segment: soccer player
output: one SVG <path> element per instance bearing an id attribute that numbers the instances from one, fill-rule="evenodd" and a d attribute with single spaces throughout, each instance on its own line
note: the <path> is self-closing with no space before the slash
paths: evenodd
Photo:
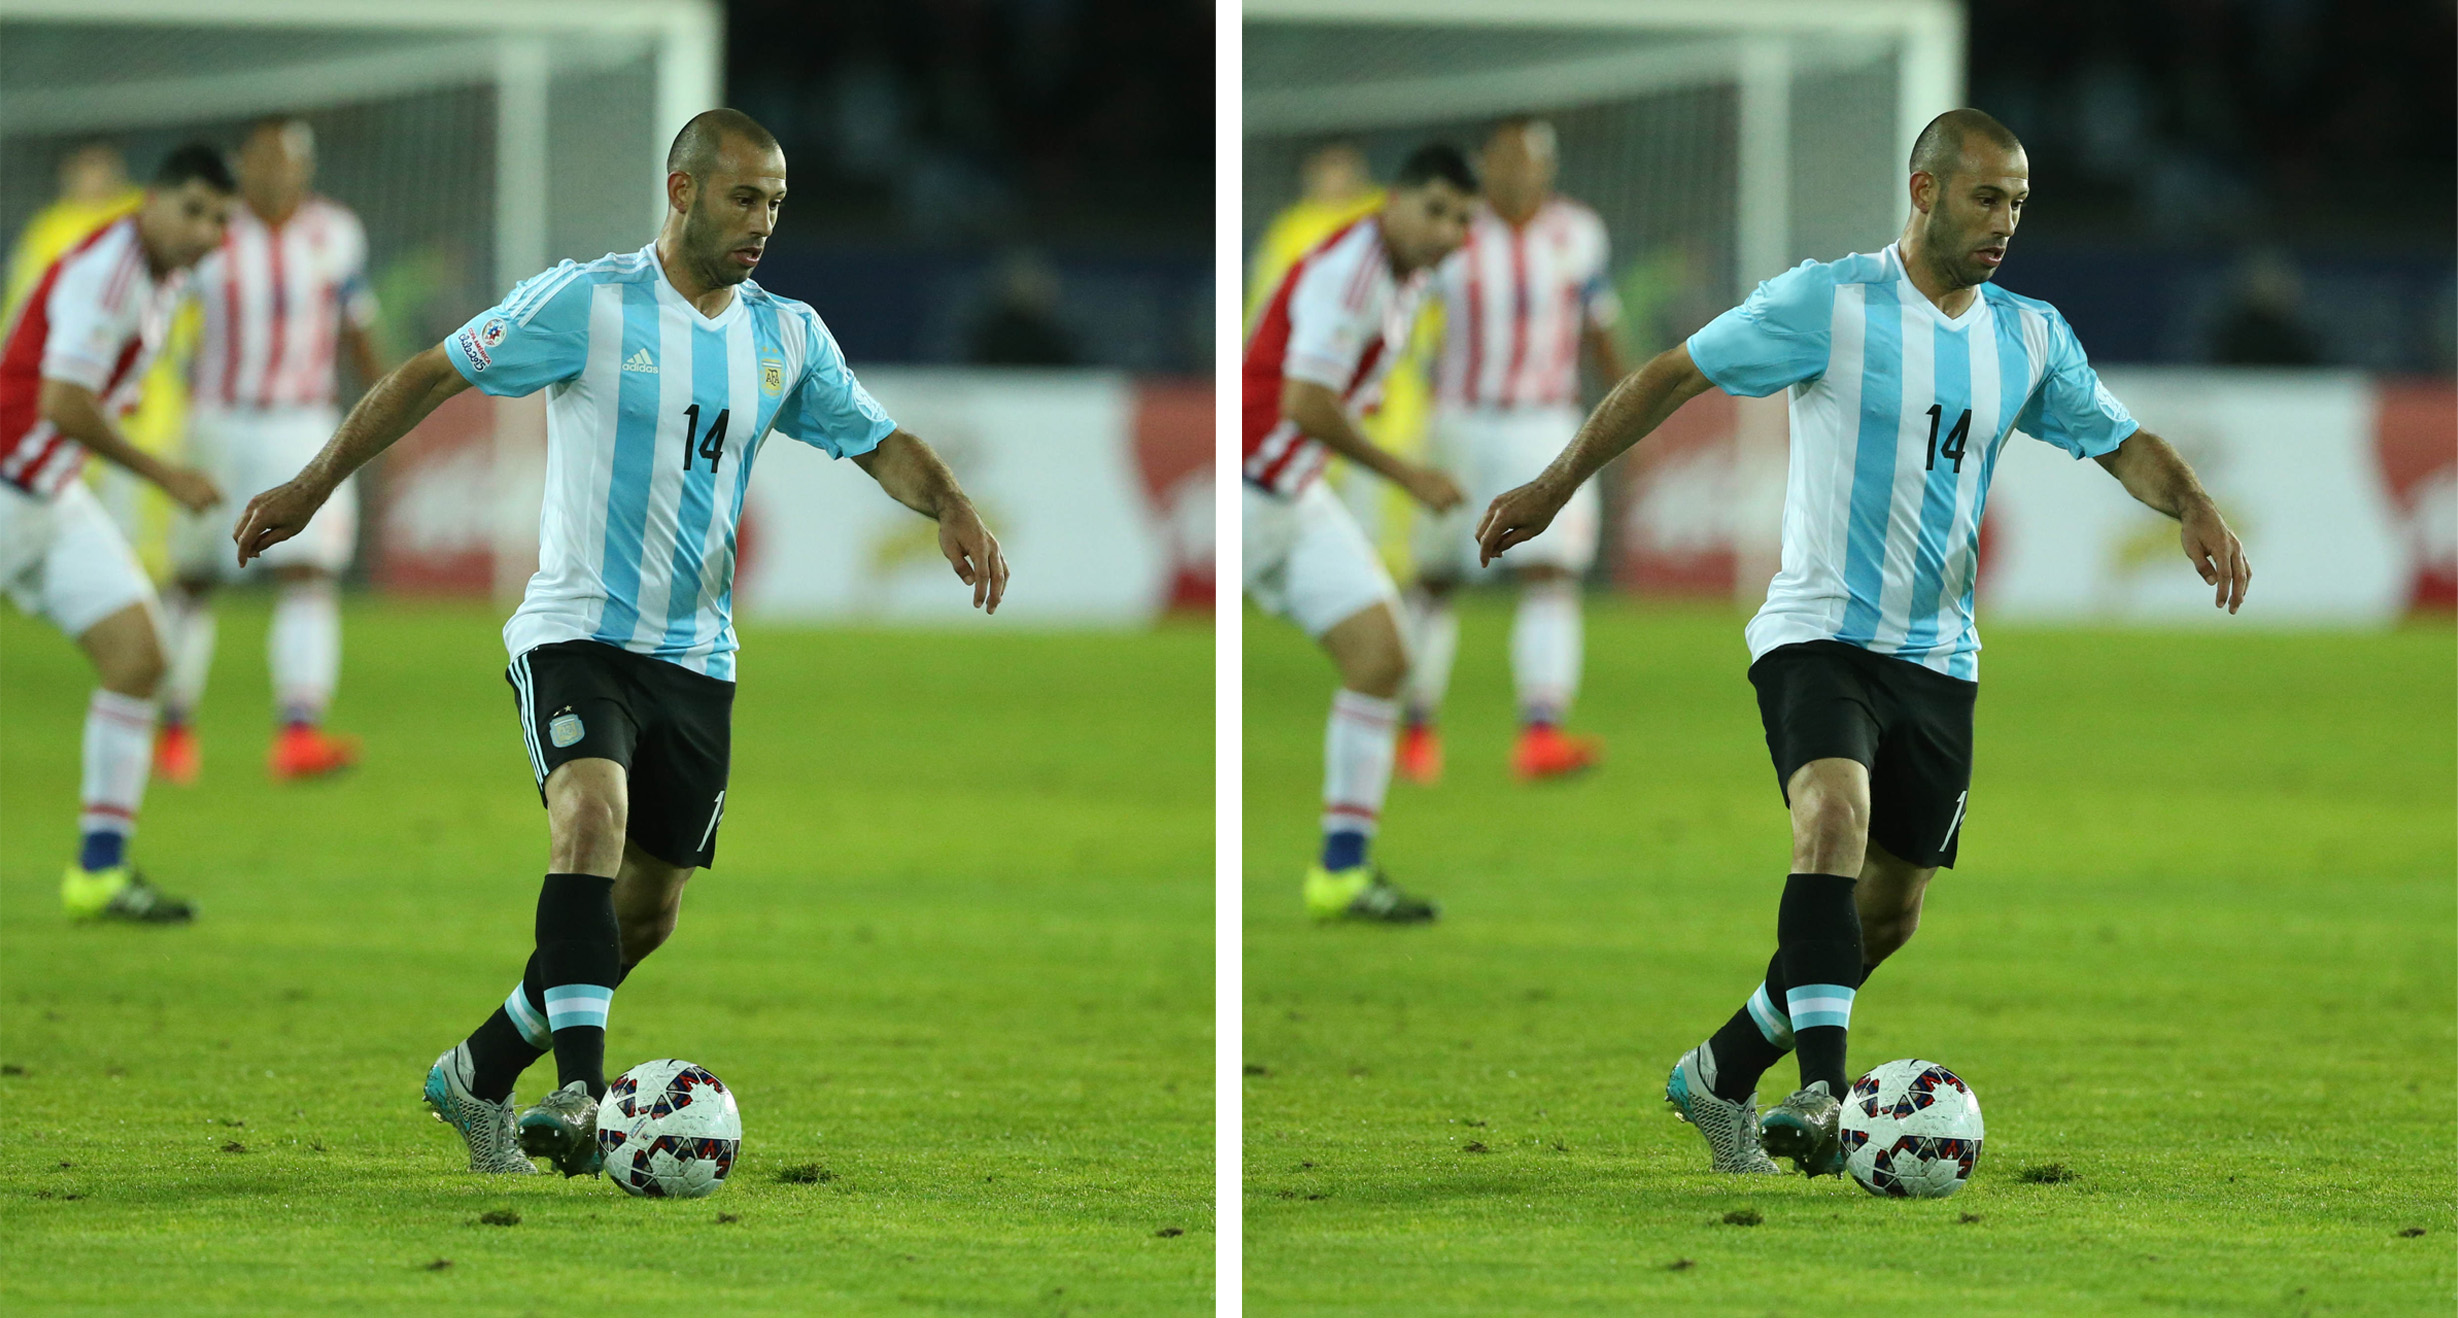
<path id="1" fill-rule="evenodd" d="M 473 1171 L 529 1175 L 537 1155 L 568 1176 L 596 1172 L 595 1107 L 604 1090 L 604 1027 L 615 986 L 673 932 L 685 883 L 713 858 L 725 801 L 736 644 L 730 613 L 738 525 L 752 460 L 772 431 L 854 461 L 891 496 L 938 522 L 940 548 L 986 612 L 1000 604 L 1009 574 L 999 547 L 948 469 L 925 443 L 894 425 L 854 377 L 813 309 L 751 282 L 786 195 L 786 164 L 774 138 L 746 114 L 721 108 L 698 115 L 675 138 L 667 158 L 665 223 L 648 247 L 579 265 L 568 261 L 523 282 L 442 344 L 416 355 L 376 384 L 295 480 L 251 499 L 234 534 L 242 561 L 300 533 L 340 482 L 452 395 L 474 385 L 493 397 L 548 391 L 548 475 L 541 521 L 541 566 L 504 630 L 521 732 L 548 816 L 551 862 L 536 905 L 534 951 L 505 1002 L 429 1070 L 423 1096 L 464 1137 Z M 558 1087 L 516 1117 L 511 1091 L 520 1072 L 551 1050 Z"/>
<path id="2" fill-rule="evenodd" d="M 211 506 L 222 497 L 211 478 L 163 461 L 134 446 L 115 422 L 137 402 L 138 384 L 162 339 L 188 269 L 221 241 L 235 186 L 227 165 L 212 147 L 192 143 L 169 154 L 133 214 L 99 228 L 50 264 L 20 306 L 0 352 L 0 581 L 20 607 L 51 622 L 83 648 L 98 676 L 84 728 L 79 852 L 62 879 L 62 900 L 70 916 L 161 923 L 187 922 L 193 907 L 156 889 L 128 864 L 126 853 L 148 776 L 156 693 L 165 666 L 154 619 L 155 591 L 127 543 L 79 475 L 90 452 L 125 467 L 192 510 Z"/>
<path id="3" fill-rule="evenodd" d="M 370 331 L 376 310 L 366 277 L 366 239 L 358 218 L 345 207 L 308 191 L 315 164 L 313 130 L 296 118 L 270 118 L 255 124 L 237 158 L 241 195 L 222 247 L 200 263 L 191 284 L 204 313 L 194 372 L 188 452 L 226 489 L 252 493 L 280 484 L 305 464 L 335 429 L 334 365 L 344 352 L 362 383 L 381 374 Z M 339 674 L 341 630 L 337 579 L 353 556 L 357 525 L 356 485 L 345 480 L 309 533 L 274 547 L 263 557 L 279 583 L 267 641 L 278 720 L 266 765 L 277 781 L 328 775 L 354 763 L 357 743 L 323 733 L 322 722 Z M 178 527 L 175 584 L 165 599 L 171 660 L 156 748 L 156 771 L 176 783 L 193 782 L 202 753 L 191 720 L 204 691 L 217 635 L 209 594 L 227 570 L 226 522 L 195 515 Z"/>
<path id="4" fill-rule="evenodd" d="M 1979 639 L 1972 620 L 1980 519 L 1997 457 L 2014 429 L 2098 463 L 2141 503 L 2179 520 L 2182 550 L 2230 614 L 2243 603 L 2252 573 L 2240 543 L 2176 450 L 2138 424 L 2099 381 L 2073 331 L 2052 306 L 1991 285 L 2030 193 L 2027 156 L 2014 135 L 1984 112 L 1961 108 L 1938 117 L 1918 136 L 1909 161 L 1912 213 L 1897 242 L 1878 253 L 1801 264 L 1619 384 L 1541 477 L 1494 500 L 1477 530 L 1487 560 L 1539 535 L 1582 482 L 1710 385 L 1744 397 L 1789 390 L 1791 447 L 1781 569 L 1746 633 L 1765 734 L 1792 821 L 1793 858 L 1776 917 L 1777 948 L 1760 985 L 1728 1022 L 1674 1065 L 1666 1097 L 1705 1137 L 1717 1172 L 1774 1172 L 1770 1151 L 1811 1175 L 1840 1173 L 1839 1101 L 1847 1092 L 1846 1046 L 1854 995 L 1869 973 L 1911 937 L 1936 868 L 1953 865 L 1968 801 Z M 1801 1087 L 1758 1122 L 1754 1085 L 1785 1050 L 1797 1050 Z"/>
<path id="5" fill-rule="evenodd" d="M 1610 287 L 1607 232 L 1596 212 L 1551 190 L 1557 167 L 1556 135 L 1546 121 L 1518 117 L 1497 125 L 1481 153 L 1484 199 L 1460 252 L 1438 268 L 1433 287 L 1444 304 L 1444 334 L 1432 368 L 1436 405 L 1428 455 L 1466 489 L 1472 501 L 1451 514 L 1420 518 L 1416 538 L 1417 580 L 1407 597 L 1413 656 L 1398 763 L 1401 772 L 1417 782 L 1436 781 L 1443 763 L 1437 723 L 1458 645 L 1458 622 L 1452 600 L 1474 547 L 1472 508 L 1530 480 L 1558 455 L 1576 430 L 1580 356 L 1591 355 L 1605 380 L 1619 380 L 1626 370 L 1612 331 L 1620 310 Z M 1523 546 L 1510 562 L 1520 591 L 1510 650 L 1521 728 L 1511 765 L 1521 779 L 1536 780 L 1575 774 L 1596 762 L 1598 744 L 1561 730 L 1577 690 L 1583 657 L 1581 578 L 1594 561 L 1600 526 L 1600 499 L 1593 487 L 1582 486 L 1548 530 Z"/>
<path id="6" fill-rule="evenodd" d="M 1448 475 L 1393 456 L 1360 433 L 1355 416 L 1373 406 L 1392 351 L 1412 323 L 1431 269 L 1459 246 L 1476 191 L 1474 171 L 1456 147 L 1432 143 L 1407 157 L 1382 208 L 1338 230 L 1298 260 L 1282 278 L 1249 334 L 1242 379 L 1244 588 L 1262 610 L 1293 621 L 1324 648 L 1341 675 L 1326 731 L 1323 840 L 1319 861 L 1304 879 L 1304 902 L 1313 918 L 1417 922 L 1436 917 L 1434 905 L 1404 892 L 1368 863 L 1368 851 L 1392 772 L 1397 696 L 1408 667 L 1393 582 L 1351 514 L 1319 479 L 1335 452 L 1391 481 L 1435 512 L 1454 507 L 1463 496 Z"/>

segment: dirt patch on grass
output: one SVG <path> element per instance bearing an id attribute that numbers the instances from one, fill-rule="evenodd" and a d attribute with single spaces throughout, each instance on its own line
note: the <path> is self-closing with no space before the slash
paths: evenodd
<path id="1" fill-rule="evenodd" d="M 522 1219 L 518 1212 L 508 1209 L 499 1209 L 486 1212 L 480 1215 L 477 1221 L 483 1224 L 501 1227 L 509 1227 L 519 1225 Z"/>
<path id="2" fill-rule="evenodd" d="M 1758 1210 L 1750 1208 L 1727 1211 L 1722 1218 L 1722 1223 L 1729 1225 L 1753 1227 L 1762 1224 L 1764 1220 L 1763 1215 Z"/>
<path id="3" fill-rule="evenodd" d="M 805 1163 L 786 1166 L 775 1172 L 775 1179 L 781 1183 L 794 1184 L 811 1184 L 832 1182 L 835 1178 L 833 1171 L 816 1163 Z"/>
<path id="4" fill-rule="evenodd" d="M 2025 1167 L 2017 1172 L 2015 1178 L 2019 1184 L 2061 1184 L 2070 1183 L 2079 1179 L 2079 1174 L 2063 1163 L 2050 1163 Z"/>

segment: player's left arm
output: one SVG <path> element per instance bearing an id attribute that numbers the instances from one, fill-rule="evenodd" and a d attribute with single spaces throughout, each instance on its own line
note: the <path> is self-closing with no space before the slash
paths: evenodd
<path id="1" fill-rule="evenodd" d="M 994 615 L 1004 593 L 1010 572 L 1002 551 L 944 461 L 923 440 L 898 428 L 881 440 L 875 448 L 850 458 L 891 497 L 939 523 L 939 546 L 961 581 L 974 587 L 974 606 Z"/>
<path id="2" fill-rule="evenodd" d="M 2215 606 L 2236 613 L 2248 591 L 2252 570 L 2241 544 L 2185 460 L 2168 442 L 2147 430 L 2137 429 L 2114 450 L 2094 457 L 2099 464 L 2122 483 L 2127 492 L 2148 507 L 2179 520 L 2181 546 L 2205 582 L 2215 587 Z"/>

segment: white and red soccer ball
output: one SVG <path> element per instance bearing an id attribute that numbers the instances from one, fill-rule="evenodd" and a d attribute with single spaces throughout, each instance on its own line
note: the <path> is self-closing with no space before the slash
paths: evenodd
<path id="1" fill-rule="evenodd" d="M 1892 1197 L 1942 1198 L 1956 1193 L 1971 1176 L 1979 1157 L 1985 1132 L 1980 1106 L 1969 1086 L 1945 1066 L 1922 1060 L 1906 1058 L 1877 1067 L 1856 1081 L 1842 1103 L 1840 1126 L 1848 1173 L 1869 1193 Z"/>
<path id="2" fill-rule="evenodd" d="M 733 1093 L 707 1069 L 680 1059 L 661 1059 L 638 1064 L 610 1083 L 597 1111 L 597 1137 L 606 1175 L 629 1194 L 645 1197 L 697 1198 L 712 1194 L 723 1185 L 739 1150 L 742 1132 L 739 1110 Z"/>

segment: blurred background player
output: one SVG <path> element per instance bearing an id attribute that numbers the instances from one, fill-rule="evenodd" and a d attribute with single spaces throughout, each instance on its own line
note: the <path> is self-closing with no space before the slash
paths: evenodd
<path id="1" fill-rule="evenodd" d="M 1401 891 L 1367 861 L 1391 775 L 1398 694 L 1408 668 L 1394 584 L 1354 518 L 1320 479 L 1334 453 L 1400 486 L 1428 509 L 1443 512 L 1461 503 L 1461 491 L 1447 474 L 1393 456 L 1359 431 L 1356 417 L 1372 409 L 1391 355 L 1412 324 L 1432 268 L 1459 247 L 1475 199 L 1475 173 L 1461 151 L 1432 143 L 1409 155 L 1380 209 L 1341 228 L 1299 259 L 1282 278 L 1250 332 L 1242 377 L 1244 585 L 1259 608 L 1297 624 L 1330 655 L 1341 677 L 1325 733 L 1324 837 L 1320 859 L 1304 878 L 1304 899 L 1312 916 L 1410 922 L 1435 918 L 1435 906 Z"/>
<path id="2" fill-rule="evenodd" d="M 59 196 L 29 219 L 11 251 L 5 304 L 12 310 L 59 256 L 104 225 L 136 210 L 144 192 L 128 178 L 122 153 L 109 142 L 94 141 L 75 147 L 61 162 L 58 173 Z"/>
<path id="3" fill-rule="evenodd" d="M 1442 301 L 1443 334 L 1432 368 L 1435 402 L 1427 455 L 1465 489 L 1468 501 L 1451 514 L 1419 518 L 1416 535 L 1417 581 L 1407 595 L 1413 662 L 1407 690 L 1399 770 L 1420 783 L 1438 780 L 1443 760 L 1437 725 L 1458 645 L 1459 624 L 1451 597 L 1471 566 L 1475 510 L 1539 474 L 1579 429 L 1579 359 L 1591 354 L 1602 381 L 1618 381 L 1626 369 L 1612 331 L 1620 311 L 1609 282 L 1609 246 L 1604 223 L 1590 207 L 1553 193 L 1558 153 L 1554 128 L 1543 120 L 1515 117 L 1496 126 L 1480 156 L 1484 198 L 1460 251 L 1439 268 L 1432 288 Z M 1512 765 L 1522 779 L 1543 779 L 1575 773 L 1595 763 L 1598 743 L 1561 730 L 1578 687 L 1583 655 L 1582 580 L 1597 555 L 1602 503 L 1595 488 L 1583 485 L 1546 532 L 1514 553 L 1510 566 L 1521 590 L 1510 645 L 1521 730 Z"/>
<path id="4" fill-rule="evenodd" d="M 1306 157 L 1299 168 L 1301 195 L 1275 216 L 1258 241 L 1252 255 L 1245 314 L 1250 324 L 1291 267 L 1330 235 L 1382 207 L 1385 191 L 1373 180 L 1363 151 L 1353 143 L 1342 141 L 1323 146 Z"/>
<path id="5" fill-rule="evenodd" d="M 1841 1175 L 1840 1104 L 1852 1081 L 1845 1059 L 1853 1000 L 1871 971 L 1910 939 L 1937 869 L 1954 865 L 1969 799 L 1979 642 L 1974 617 L 1981 521 L 2000 453 L 2017 428 L 2078 458 L 2092 457 L 2138 501 L 2178 522 L 2180 547 L 2229 614 L 2243 603 L 2251 572 L 2239 541 L 2176 449 L 2139 425 L 2099 379 L 2072 329 L 2050 304 L 2009 293 L 1993 284 L 2031 191 L 2028 155 L 2009 129 L 1968 107 L 1937 116 L 1917 138 L 1908 160 L 1911 215 L 1885 251 L 1798 265 L 1648 364 L 1608 395 L 1568 449 L 1534 481 L 1494 499 L 1477 530 L 1486 559 L 1540 536 L 1577 486 L 1707 388 L 1758 398 L 1794 389 L 1782 567 L 1746 632 L 1767 744 L 1791 819 L 1792 857 L 1765 979 L 1719 1031 L 1676 1061 L 1665 1096 L 1707 1142 L 1716 1172 L 1771 1173 L 1773 1152 L 1809 1175 Z M 1765 1070 L 1797 1049 L 1801 1087 L 1756 1122 L 1754 1088 Z"/>
<path id="6" fill-rule="evenodd" d="M 604 1090 L 605 1025 L 614 987 L 673 932 L 685 884 L 713 859 L 727 791 L 737 644 L 731 610 L 741 510 L 753 457 L 772 431 L 853 461 L 892 497 L 938 522 L 938 547 L 987 612 L 997 611 L 1008 575 L 1002 553 L 947 467 L 924 442 L 897 427 L 855 379 L 817 314 L 750 281 L 785 200 L 785 159 L 774 137 L 742 112 L 719 108 L 693 118 L 667 154 L 665 224 L 649 246 L 582 264 L 568 261 L 522 282 L 497 305 L 378 382 L 295 479 L 251 499 L 234 533 L 242 561 L 303 533 L 345 479 L 453 396 L 473 386 L 496 398 L 552 390 L 540 567 L 504 631 L 511 683 L 550 833 L 550 865 L 536 905 L 534 954 L 503 1005 L 432 1065 L 423 1092 L 437 1115 L 463 1135 L 474 1172 L 533 1174 L 524 1155 L 548 1157 L 567 1177 L 599 1170 L 594 1113 Z M 557 1089 L 514 1118 L 512 1089 L 520 1073 L 551 1049 L 557 1060 Z"/>
<path id="7" fill-rule="evenodd" d="M 192 511 L 216 504 L 221 493 L 205 474 L 156 459 L 130 442 L 113 420 L 133 406 L 150 356 L 160 345 L 189 268 L 221 241 L 235 185 L 226 163 L 212 147 L 192 143 L 169 154 L 133 215 L 106 224 L 55 260 L 30 289 L 0 350 L 0 580 L 20 607 L 53 623 L 85 651 L 98 674 L 84 729 L 79 852 L 63 876 L 62 901 L 72 917 L 182 923 L 194 914 L 188 903 L 161 894 L 128 864 L 126 852 L 148 776 L 157 689 L 164 671 L 153 588 L 119 529 L 78 476 L 91 452 L 156 484 Z"/>
<path id="8" fill-rule="evenodd" d="M 358 381 L 372 381 L 382 373 L 370 332 L 377 310 L 366 276 L 366 234 L 350 209 L 309 191 L 315 168 L 314 135 L 301 119 L 274 116 L 254 124 L 236 160 L 240 197 L 221 247 L 199 264 L 191 284 L 204 316 L 192 377 L 188 454 L 228 492 L 240 498 L 287 482 L 328 439 L 338 421 L 334 400 L 336 360 L 345 352 Z M 275 779 L 313 777 L 343 770 L 357 759 L 356 740 L 330 736 L 321 727 L 340 669 L 341 629 L 338 578 L 351 562 L 357 536 L 357 486 L 345 481 L 310 532 L 274 547 L 263 557 L 279 583 L 266 646 L 278 721 L 266 766 Z M 174 585 L 163 598 L 170 663 L 156 748 L 156 770 L 175 783 L 194 781 L 202 751 L 192 721 L 207 682 L 217 636 L 209 592 L 231 569 L 226 516 L 201 515 L 185 518 L 175 537 Z"/>

